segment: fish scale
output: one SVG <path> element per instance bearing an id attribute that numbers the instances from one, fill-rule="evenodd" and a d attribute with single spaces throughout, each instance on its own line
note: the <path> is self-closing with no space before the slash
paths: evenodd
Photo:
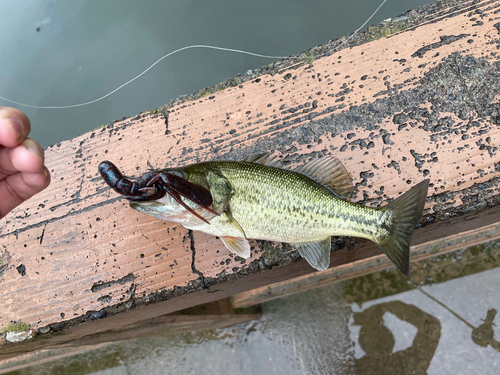
<path id="1" fill-rule="evenodd" d="M 230 203 L 231 212 L 250 238 L 292 243 L 309 242 L 320 240 L 333 235 L 342 235 L 362 237 L 372 240 L 380 229 L 374 225 L 386 215 L 384 211 L 362 206 L 344 201 L 322 185 L 305 176 L 295 172 L 251 163 L 217 162 L 209 162 L 210 167 L 218 169 L 230 182 L 235 191 Z M 211 223 L 202 230 L 215 235 L 220 228 L 210 227 L 218 222 Z M 204 162 L 199 167 L 204 168 Z"/>

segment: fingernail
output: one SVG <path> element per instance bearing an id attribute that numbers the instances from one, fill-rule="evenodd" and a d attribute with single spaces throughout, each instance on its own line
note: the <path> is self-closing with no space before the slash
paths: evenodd
<path id="1" fill-rule="evenodd" d="M 45 173 L 46 178 L 50 178 L 50 174 L 47 168 L 48 167 L 44 167 L 43 169 L 44 175 Z"/>
<path id="2" fill-rule="evenodd" d="M 10 125 L 14 132 L 18 135 L 17 139 L 19 140 L 24 139 L 27 135 L 28 134 L 24 134 L 25 128 L 23 121 L 16 117 L 11 117 L 6 119 L 7 123 Z"/>
<path id="3" fill-rule="evenodd" d="M 29 138 L 24 141 L 24 145 L 27 149 L 29 151 L 34 154 L 42 160 L 42 163 L 44 160 L 44 156 L 40 149 L 37 142 L 32 139 L 29 139 Z"/>

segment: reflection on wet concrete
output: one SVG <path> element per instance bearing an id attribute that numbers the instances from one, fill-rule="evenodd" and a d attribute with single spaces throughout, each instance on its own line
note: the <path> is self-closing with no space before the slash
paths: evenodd
<path id="1" fill-rule="evenodd" d="M 423 293 L 440 304 L 468 326 L 472 331 L 471 337 L 473 342 L 478 345 L 482 347 L 487 347 L 489 344 L 494 350 L 500 351 L 500 343 L 496 340 L 494 340 L 494 332 L 493 328 L 494 324 L 493 321 L 497 313 L 497 309 L 488 309 L 486 319 L 483 320 L 483 324 L 476 328 L 466 320 L 447 306 L 433 297 L 423 290 L 418 289 Z"/>
<path id="2" fill-rule="evenodd" d="M 149 336 L 112 344 L 108 347 L 23 370 L 20 374 L 92 374 L 96 375 L 217 373 L 222 374 L 329 374 L 348 375 L 355 374 L 496 374 L 500 365 L 498 334 L 495 320 L 500 303 L 497 297 L 500 277 L 500 242 L 497 241 L 414 264 L 410 279 L 399 279 L 396 271 L 388 271 L 310 290 L 263 304 L 263 314 L 261 319 L 224 329 L 172 336 Z"/>
<path id="3" fill-rule="evenodd" d="M 411 264 L 409 278 L 395 271 L 381 272 L 367 275 L 350 280 L 345 283 L 345 293 L 349 302 L 358 304 L 411 290 L 426 285 L 432 285 L 475 274 L 500 267 L 500 241 L 492 241 L 486 244 L 471 247 L 455 252 L 445 254 Z"/>
<path id="4" fill-rule="evenodd" d="M 483 324 L 478 327 L 473 329 L 472 332 L 471 337 L 474 343 L 482 347 L 486 347 L 489 345 L 494 349 L 500 353 L 500 342 L 494 339 L 494 332 L 493 328 L 494 324 L 493 321 L 497 313 L 497 309 L 489 309 L 486 318 Z"/>
<path id="5" fill-rule="evenodd" d="M 396 300 L 372 306 L 361 312 L 354 313 L 354 324 L 362 326 L 359 335 L 359 344 L 366 354 L 357 360 L 355 366 L 358 374 L 426 374 L 440 339 L 441 331 L 441 326 L 438 319 L 415 306 Z M 391 330 L 384 325 L 383 317 L 386 312 L 392 313 L 398 318 L 409 323 L 417 328 L 417 332 L 411 346 L 404 350 L 393 352 L 395 340 Z"/>

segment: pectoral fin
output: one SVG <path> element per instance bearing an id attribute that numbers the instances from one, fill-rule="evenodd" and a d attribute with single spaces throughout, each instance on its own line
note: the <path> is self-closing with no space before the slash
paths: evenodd
<path id="1" fill-rule="evenodd" d="M 314 242 L 293 244 L 297 249 L 300 255 L 305 259 L 306 259 L 311 266 L 320 271 L 326 270 L 329 266 L 330 260 L 331 238 L 329 237 L 326 239 Z"/>
<path id="2" fill-rule="evenodd" d="M 239 238 L 226 236 L 227 237 L 220 237 L 223 242 L 228 249 L 233 253 L 245 259 L 250 257 L 251 251 L 249 243 L 247 239 L 243 238 Z"/>
<path id="3" fill-rule="evenodd" d="M 226 216 L 230 224 L 242 234 L 244 238 L 248 238 L 247 237 L 243 229 L 240 225 L 232 216 L 227 209 L 224 213 Z"/>

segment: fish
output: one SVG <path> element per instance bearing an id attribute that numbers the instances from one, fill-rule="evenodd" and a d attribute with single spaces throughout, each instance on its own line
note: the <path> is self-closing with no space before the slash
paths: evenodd
<path id="1" fill-rule="evenodd" d="M 186 228 L 203 232 L 219 237 L 231 252 L 246 259 L 252 255 L 248 239 L 283 242 L 291 244 L 310 265 L 321 272 L 330 266 L 331 236 L 348 236 L 364 238 L 374 241 L 404 275 L 409 275 L 409 247 L 411 235 L 420 221 L 426 200 L 429 183 L 427 178 L 396 199 L 381 207 L 367 207 L 347 200 L 353 191 L 352 179 L 339 159 L 333 156 L 325 156 L 295 168 L 288 168 L 276 157 L 268 153 L 242 161 L 209 161 L 161 171 L 177 175 L 194 186 L 201 186 L 210 192 L 212 199 L 210 210 L 182 195 L 182 204 L 168 193 L 159 199 L 151 200 L 131 200 L 130 207 L 161 220 L 179 223 Z"/>

